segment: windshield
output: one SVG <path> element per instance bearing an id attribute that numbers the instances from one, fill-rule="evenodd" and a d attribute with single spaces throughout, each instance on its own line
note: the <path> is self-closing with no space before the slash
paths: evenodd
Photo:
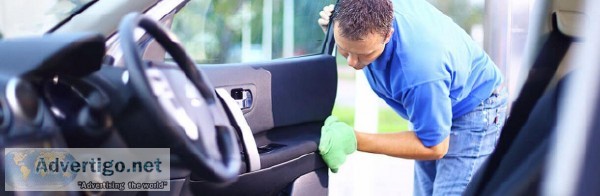
<path id="1" fill-rule="evenodd" d="M 0 0 L 0 39 L 33 35 L 41 35 L 80 10 L 90 4 L 97 0 L 11 0 Z"/>

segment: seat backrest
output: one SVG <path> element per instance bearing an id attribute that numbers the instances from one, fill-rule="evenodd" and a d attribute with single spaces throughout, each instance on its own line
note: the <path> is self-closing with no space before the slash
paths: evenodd
<path id="1" fill-rule="evenodd" d="M 585 0 L 554 0 L 553 9 L 557 16 L 558 30 L 564 34 L 573 37 L 578 38 L 582 38 L 583 33 L 579 27 L 585 23 L 586 16 L 584 13 L 584 7 Z"/>
<path id="2" fill-rule="evenodd" d="M 584 12 L 584 8 L 585 0 L 553 0 L 553 13 L 556 14 L 558 30 L 562 33 L 568 36 L 575 38 L 576 41 L 572 44 L 567 53 L 563 59 L 559 67 L 557 74 L 556 81 L 561 78 L 566 74 L 572 71 L 575 66 L 568 62 L 572 62 L 572 56 L 580 49 L 582 44 L 583 36 L 582 26 L 586 25 L 587 17 Z"/>
<path id="3" fill-rule="evenodd" d="M 530 71 L 526 82 L 511 111 L 511 116 L 508 120 L 502 132 L 497 149 L 490 157 L 469 185 L 465 195 L 529 195 L 538 193 L 543 170 L 549 147 L 548 139 L 553 135 L 556 123 L 556 111 L 560 90 L 555 83 L 548 83 L 553 77 L 557 81 L 569 71 L 563 67 L 574 67 L 569 65 L 570 60 L 562 58 L 567 53 L 573 52 L 577 47 L 572 44 L 574 40 L 582 40 L 582 34 L 579 28 L 585 18 L 581 8 L 584 0 L 557 0 L 553 2 L 553 15 L 546 16 L 552 21 L 552 29 L 549 36 L 537 57 Z M 557 67 L 562 67 L 557 74 Z M 542 94 L 546 88 L 550 90 Z"/>

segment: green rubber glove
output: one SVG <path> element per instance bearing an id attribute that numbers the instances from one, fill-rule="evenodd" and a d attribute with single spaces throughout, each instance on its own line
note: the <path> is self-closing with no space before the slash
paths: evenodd
<path id="1" fill-rule="evenodd" d="M 335 116 L 329 116 L 326 120 L 321 130 L 321 136 L 320 140 L 319 149 L 321 155 L 323 159 L 333 173 L 337 173 L 338 169 L 346 160 L 346 156 L 356 151 L 357 147 L 357 143 L 355 134 L 353 128 L 345 123 L 341 122 Z"/>

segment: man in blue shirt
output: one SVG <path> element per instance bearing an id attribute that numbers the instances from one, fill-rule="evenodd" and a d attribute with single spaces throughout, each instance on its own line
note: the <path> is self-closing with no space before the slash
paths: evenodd
<path id="1" fill-rule="evenodd" d="M 357 150 L 415 160 L 415 195 L 461 195 L 476 171 L 494 149 L 506 116 L 507 93 L 502 88 L 503 78 L 500 72 L 488 56 L 470 37 L 467 33 L 441 12 L 424 0 L 406 0 L 396 1 L 393 7 L 390 0 L 342 0 L 338 5 L 333 21 L 333 32 L 339 53 L 348 59 L 348 65 L 358 70 L 363 70 L 374 92 L 399 114 L 413 124 L 414 130 L 388 134 L 373 134 L 356 132 L 349 126 L 332 117 L 327 119 L 322 129 L 322 135 L 319 147 L 321 155 L 332 171 L 336 172 L 344 161 L 346 155 Z M 327 25 L 334 6 L 326 6 L 320 14 L 319 25 Z"/>

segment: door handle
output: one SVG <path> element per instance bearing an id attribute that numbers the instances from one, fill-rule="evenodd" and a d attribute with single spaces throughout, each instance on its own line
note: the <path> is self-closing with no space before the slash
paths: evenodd
<path id="1" fill-rule="evenodd" d="M 238 88 L 236 88 L 231 90 L 231 96 L 241 109 L 248 109 L 252 107 L 253 100 L 253 96 L 250 90 L 248 89 Z"/>

